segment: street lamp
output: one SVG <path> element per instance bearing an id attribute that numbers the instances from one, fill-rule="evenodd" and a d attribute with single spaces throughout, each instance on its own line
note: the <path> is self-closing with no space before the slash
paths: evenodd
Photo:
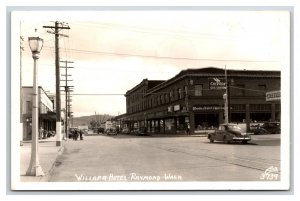
<path id="1" fill-rule="evenodd" d="M 31 153 L 31 157 L 30 164 L 27 170 L 26 175 L 35 176 L 44 176 L 44 174 L 41 166 L 40 166 L 38 154 L 38 105 L 39 107 L 38 98 L 38 78 L 37 61 L 39 58 L 39 54 L 43 46 L 43 39 L 42 39 L 38 37 L 29 37 L 28 39 L 30 48 L 32 52 L 32 56 L 34 61 L 33 80 L 33 84 L 32 104 L 32 138 Z"/>

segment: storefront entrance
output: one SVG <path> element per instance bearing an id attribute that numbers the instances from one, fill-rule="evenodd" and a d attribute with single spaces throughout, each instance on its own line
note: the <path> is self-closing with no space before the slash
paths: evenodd
<path id="1" fill-rule="evenodd" d="M 195 114 L 195 130 L 204 130 L 209 129 L 213 127 L 217 127 L 219 124 L 219 114 L 217 113 L 201 113 L 199 114 Z"/>
<path id="2" fill-rule="evenodd" d="M 231 122 L 234 123 L 241 123 L 246 121 L 246 114 L 244 113 L 231 113 Z"/>

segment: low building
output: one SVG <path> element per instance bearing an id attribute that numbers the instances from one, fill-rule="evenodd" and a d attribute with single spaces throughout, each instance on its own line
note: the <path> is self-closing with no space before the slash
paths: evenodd
<path id="1" fill-rule="evenodd" d="M 249 131 L 251 122 L 280 121 L 281 111 L 281 106 L 280 101 L 266 102 L 266 92 L 280 90 L 280 71 L 244 70 L 227 70 L 227 80 L 225 77 L 225 70 L 220 68 L 210 67 L 205 68 L 183 70 L 171 79 L 165 81 L 149 80 L 145 79 L 139 84 L 126 92 L 126 114 L 121 115 L 123 124 L 132 129 L 137 127 L 146 126 L 149 132 L 160 133 L 184 133 L 189 122 L 191 133 L 204 129 L 211 129 L 216 127 L 224 121 L 225 112 L 224 108 L 226 88 L 228 86 L 228 118 L 230 122 L 245 123 Z"/>
<path id="2" fill-rule="evenodd" d="M 55 131 L 56 125 L 56 114 L 54 110 L 54 104 L 42 87 L 38 87 L 38 103 L 39 107 L 38 111 L 39 117 L 39 124 L 38 128 L 42 128 L 47 131 Z M 33 87 L 28 86 L 30 87 L 22 87 L 22 105 L 23 135 L 23 140 L 30 140 L 32 137 L 32 95 Z"/>

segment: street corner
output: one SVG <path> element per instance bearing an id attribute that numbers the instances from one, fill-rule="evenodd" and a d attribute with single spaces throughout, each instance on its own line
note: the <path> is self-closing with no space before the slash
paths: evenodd
<path id="1" fill-rule="evenodd" d="M 31 148 L 30 143 L 27 143 L 21 147 L 20 162 L 20 181 L 23 182 L 46 182 L 48 181 L 58 156 L 62 154 L 64 150 L 64 145 L 60 146 L 56 146 L 54 142 L 50 142 L 46 143 L 40 143 L 39 146 L 39 163 L 41 167 L 41 169 L 44 174 L 43 176 L 32 176 L 26 175 L 26 172 L 29 167 L 30 162 L 31 158 Z"/>

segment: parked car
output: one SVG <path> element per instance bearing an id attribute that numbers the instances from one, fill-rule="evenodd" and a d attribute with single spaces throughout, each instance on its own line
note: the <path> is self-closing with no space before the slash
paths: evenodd
<path id="1" fill-rule="evenodd" d="M 117 135 L 117 130 L 114 128 L 110 128 L 106 130 L 106 134 L 109 135 Z"/>
<path id="2" fill-rule="evenodd" d="M 123 133 L 121 134 L 130 134 L 130 130 L 127 128 L 123 128 L 121 132 Z"/>
<path id="3" fill-rule="evenodd" d="M 280 122 L 266 122 L 260 127 L 272 134 L 280 134 L 281 132 Z"/>
<path id="4" fill-rule="evenodd" d="M 136 135 L 147 135 L 147 128 L 145 127 L 140 127 L 136 129 L 135 132 Z"/>
<path id="5" fill-rule="evenodd" d="M 245 144 L 252 139 L 251 138 L 250 133 L 242 132 L 242 129 L 236 124 L 229 123 L 227 124 L 223 124 L 219 125 L 219 128 L 215 130 L 216 131 L 208 134 L 208 138 L 212 144 L 215 141 L 222 141 L 227 144 L 235 141 L 239 141 Z"/>
<path id="6" fill-rule="evenodd" d="M 251 123 L 250 126 L 250 131 L 253 132 L 254 135 L 266 134 L 270 134 L 268 133 L 270 132 L 261 127 L 263 124 L 264 123 Z"/>
<path id="7" fill-rule="evenodd" d="M 97 134 L 103 134 L 104 132 L 104 128 L 97 128 Z"/>

